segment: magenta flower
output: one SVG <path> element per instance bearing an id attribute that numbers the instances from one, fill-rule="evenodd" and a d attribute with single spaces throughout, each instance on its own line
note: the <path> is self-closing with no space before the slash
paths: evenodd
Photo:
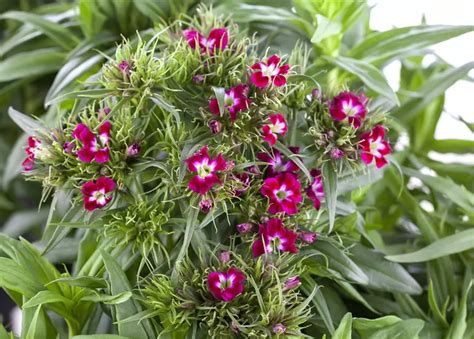
<path id="1" fill-rule="evenodd" d="M 291 277 L 286 280 L 283 287 L 283 291 L 287 291 L 295 288 L 299 286 L 301 283 L 299 276 L 293 276 L 295 277 Z"/>
<path id="2" fill-rule="evenodd" d="M 324 191 L 321 173 L 318 169 L 313 169 L 310 173 L 313 178 L 313 182 L 311 184 L 306 190 L 307 195 L 310 200 L 312 200 L 314 208 L 318 210 L 320 209 L 322 200 L 323 200 L 325 196 Z"/>
<path id="3" fill-rule="evenodd" d="M 296 233 L 284 227 L 281 219 L 273 218 L 267 221 L 266 223 L 259 226 L 259 238 L 253 242 L 252 248 L 253 256 L 257 257 L 265 253 L 271 253 L 278 250 L 283 252 L 298 253 L 295 242 L 297 237 Z"/>
<path id="4" fill-rule="evenodd" d="M 257 158 L 262 161 L 268 163 L 267 175 L 273 176 L 279 173 L 290 172 L 298 172 L 299 168 L 293 161 L 289 160 L 285 162 L 283 159 L 282 154 L 277 150 L 273 148 L 273 156 L 265 152 L 261 152 L 257 154 Z"/>
<path id="5" fill-rule="evenodd" d="M 36 137 L 29 136 L 27 142 L 28 146 L 26 147 L 25 151 L 27 155 L 26 159 L 22 162 L 22 166 L 24 171 L 31 171 L 34 167 L 34 161 L 42 151 L 42 145 L 41 140 L 34 138 Z"/>
<path id="6" fill-rule="evenodd" d="M 359 128 L 362 122 L 366 115 L 367 111 L 365 105 L 367 100 L 365 96 L 358 96 L 351 92 L 345 91 L 333 98 L 330 104 L 329 109 L 330 113 L 332 117 L 335 121 L 342 121 L 347 118 L 349 123 L 355 128 Z"/>
<path id="7" fill-rule="evenodd" d="M 228 111 L 230 115 L 231 121 L 235 121 L 237 117 L 237 113 L 246 110 L 250 106 L 250 101 L 247 97 L 248 91 L 248 85 L 240 84 L 225 91 L 224 100 L 224 110 Z M 214 98 L 209 101 L 209 108 L 212 114 L 219 116 L 220 112 L 219 106 L 217 98 Z"/>
<path id="8" fill-rule="evenodd" d="M 94 160 L 98 163 L 104 163 L 110 160 L 109 152 L 109 148 L 107 147 L 110 137 L 111 122 L 105 121 L 99 128 L 99 142 L 93 132 L 83 123 L 78 124 L 73 132 L 72 136 L 82 143 L 82 148 L 77 151 L 77 155 L 81 161 L 89 163 Z"/>
<path id="9" fill-rule="evenodd" d="M 226 28 L 216 28 L 211 30 L 209 35 L 207 38 L 197 31 L 190 29 L 184 30 L 183 33 L 184 37 L 192 49 L 196 49 L 197 46 L 201 49 L 201 53 L 205 53 L 208 49 L 211 55 L 215 52 L 216 49 L 224 50 L 223 49 L 227 48 L 229 35 Z"/>
<path id="10" fill-rule="evenodd" d="M 380 168 L 387 164 L 387 159 L 386 161 L 385 156 L 391 153 L 391 148 L 388 142 L 384 139 L 385 131 L 383 125 L 377 125 L 371 130 L 373 131 L 363 133 L 360 137 L 361 140 L 359 144 L 362 151 L 361 154 L 361 158 L 364 163 L 369 164 L 375 159 L 376 168 Z"/>
<path id="11" fill-rule="evenodd" d="M 204 146 L 203 148 L 185 161 L 188 165 L 188 169 L 192 172 L 196 172 L 198 174 L 192 178 L 189 183 L 188 186 L 191 190 L 202 195 L 206 194 L 215 184 L 219 184 L 220 182 L 217 172 L 225 170 L 227 165 L 225 160 L 220 153 L 216 158 L 212 159 L 209 156 L 208 151 L 208 147 Z"/>
<path id="12" fill-rule="evenodd" d="M 290 65 L 286 64 L 279 66 L 281 58 L 277 55 L 273 55 L 268 58 L 266 63 L 262 61 L 256 63 L 251 67 L 253 71 L 251 78 L 252 83 L 257 87 L 262 88 L 266 87 L 270 84 L 273 83 L 275 86 L 280 87 L 286 84 L 286 79 L 285 75 L 289 72 L 289 66 Z"/>
<path id="13" fill-rule="evenodd" d="M 275 144 L 278 138 L 278 135 L 285 136 L 287 132 L 288 128 L 286 120 L 282 114 L 273 114 L 269 116 L 270 123 L 262 126 L 262 131 L 265 141 L 267 142 L 272 146 Z"/>
<path id="14" fill-rule="evenodd" d="M 210 199 L 202 199 L 199 203 L 199 207 L 201 211 L 202 212 L 206 214 L 209 213 L 213 206 L 213 201 Z"/>
<path id="15" fill-rule="evenodd" d="M 82 191 L 84 202 L 84 206 L 86 210 L 91 211 L 105 206 L 111 201 L 112 197 L 111 193 L 115 188 L 116 184 L 113 180 L 107 177 L 101 177 L 96 180 L 89 181 L 83 184 L 81 191 Z"/>
<path id="16" fill-rule="evenodd" d="M 239 295 L 244 291 L 244 286 L 246 278 L 243 272 L 236 268 L 232 267 L 226 272 L 210 272 L 208 276 L 208 286 L 210 291 L 215 298 L 227 302 L 232 300 Z"/>
<path id="17" fill-rule="evenodd" d="M 274 214 L 281 212 L 287 213 L 289 215 L 296 214 L 298 211 L 297 204 L 303 200 L 300 191 L 300 182 L 294 174 L 286 172 L 288 173 L 281 173 L 274 177 L 265 179 L 260 193 L 270 199 L 269 213 Z"/>

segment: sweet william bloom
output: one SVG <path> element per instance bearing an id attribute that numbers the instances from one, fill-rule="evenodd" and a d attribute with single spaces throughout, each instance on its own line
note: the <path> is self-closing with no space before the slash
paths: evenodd
<path id="1" fill-rule="evenodd" d="M 195 30 L 189 29 L 183 31 L 184 37 L 192 49 L 196 49 L 198 46 L 201 50 L 201 53 L 205 53 L 208 49 L 211 55 L 215 52 L 216 49 L 224 50 L 223 49 L 227 48 L 229 35 L 226 28 L 216 28 L 211 30 L 207 38 L 199 32 Z"/>
<path id="2" fill-rule="evenodd" d="M 359 128 L 362 122 L 366 115 L 367 111 L 365 105 L 367 101 L 366 96 L 359 96 L 351 92 L 345 91 L 333 98 L 330 104 L 329 109 L 330 113 L 332 117 L 335 121 L 342 121 L 347 118 L 349 123 L 355 128 Z"/>
<path id="3" fill-rule="evenodd" d="M 270 199 L 269 213 L 275 214 L 281 212 L 287 213 L 289 215 L 296 214 L 298 211 L 297 205 L 302 201 L 300 190 L 300 183 L 295 175 L 289 172 L 276 175 L 275 177 L 265 179 L 260 193 Z"/>
<path id="4" fill-rule="evenodd" d="M 272 146 L 275 144 L 278 138 L 278 135 L 285 136 L 287 132 L 288 128 L 286 120 L 282 114 L 273 114 L 269 116 L 270 123 L 262 126 L 262 133 L 266 142 L 267 142 Z"/>
<path id="5" fill-rule="evenodd" d="M 250 100 L 247 98 L 248 90 L 248 85 L 240 84 L 225 91 L 224 98 L 224 110 L 228 111 L 230 115 L 231 121 L 235 121 L 238 113 L 242 111 L 247 110 L 250 104 Z M 209 101 L 209 108 L 212 114 L 219 116 L 220 112 L 219 106 L 217 98 L 214 98 Z"/>
<path id="6" fill-rule="evenodd" d="M 313 180 L 311 184 L 306 190 L 306 192 L 308 197 L 313 203 L 314 208 L 318 210 L 320 209 L 322 200 L 323 200 L 325 195 L 323 185 L 321 173 L 318 169 L 313 169 L 310 173 L 313 178 Z"/>
<path id="7" fill-rule="evenodd" d="M 299 276 L 293 276 L 295 277 L 291 277 L 286 280 L 283 287 L 283 291 L 287 291 L 295 288 L 299 286 L 301 283 Z"/>
<path id="8" fill-rule="evenodd" d="M 39 156 L 40 156 L 43 150 L 41 140 L 31 136 L 29 136 L 27 142 L 28 145 L 25 150 L 27 157 L 22 163 L 23 170 L 26 171 L 31 171 L 34 167 L 34 160 Z"/>
<path id="9" fill-rule="evenodd" d="M 193 155 L 185 161 L 190 171 L 198 173 L 190 181 L 188 185 L 189 189 L 202 195 L 206 194 L 215 184 L 219 184 L 220 182 L 217 172 L 225 170 L 227 165 L 225 160 L 220 153 L 216 158 L 212 159 L 209 156 L 208 151 L 208 147 L 204 146 L 200 151 Z"/>
<path id="10" fill-rule="evenodd" d="M 111 123 L 109 121 L 105 121 L 99 128 L 99 136 L 100 144 L 98 141 L 94 133 L 83 123 L 78 124 L 73 132 L 72 136 L 82 143 L 82 148 L 77 151 L 77 156 L 81 161 L 89 163 L 94 160 L 98 163 L 104 163 L 110 160 L 109 151 L 107 145 L 110 138 Z"/>
<path id="11" fill-rule="evenodd" d="M 259 228 L 259 238 L 253 242 L 252 248 L 253 256 L 257 257 L 265 253 L 271 253 L 275 251 L 280 251 L 284 252 L 297 253 L 298 251 L 295 244 L 297 237 L 296 233 L 284 227 L 281 219 L 273 218 L 268 220 L 265 224 L 261 224 Z"/>
<path id="12" fill-rule="evenodd" d="M 83 184 L 81 191 L 83 195 L 84 201 L 84 206 L 86 210 L 91 211 L 105 206 L 111 201 L 112 197 L 111 193 L 115 188 L 115 181 L 107 177 L 101 177 L 96 180 L 89 181 Z"/>
<path id="13" fill-rule="evenodd" d="M 273 155 L 263 152 L 257 153 L 257 158 L 261 161 L 268 163 L 267 173 L 269 176 L 273 176 L 279 173 L 288 172 L 298 172 L 299 168 L 293 161 L 289 160 L 285 162 L 283 159 L 282 154 L 278 150 L 274 149 L 272 151 Z M 297 149 L 293 147 L 294 153 L 298 153 Z"/>
<path id="14" fill-rule="evenodd" d="M 243 272 L 236 268 L 232 267 L 226 272 L 210 272 L 208 276 L 208 287 L 214 298 L 228 302 L 232 300 L 239 295 L 244 291 L 244 286 L 246 278 Z"/>
<path id="15" fill-rule="evenodd" d="M 391 153 L 391 148 L 388 142 L 384 140 L 385 132 L 384 127 L 380 125 L 376 125 L 370 132 L 365 132 L 360 136 L 360 140 L 361 158 L 364 163 L 369 164 L 375 159 L 376 168 L 380 168 L 387 164 L 387 159 L 386 161 L 385 156 Z"/>
<path id="16" fill-rule="evenodd" d="M 286 84 L 286 79 L 285 75 L 289 72 L 289 64 L 279 65 L 281 60 L 278 55 L 273 55 L 268 58 L 266 62 L 261 61 L 256 63 L 252 66 L 251 82 L 257 87 L 264 88 L 273 83 L 274 86 L 280 87 Z"/>

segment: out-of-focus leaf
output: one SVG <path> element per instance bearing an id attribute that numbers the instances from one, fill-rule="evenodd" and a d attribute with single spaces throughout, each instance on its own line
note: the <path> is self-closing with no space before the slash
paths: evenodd
<path id="1" fill-rule="evenodd" d="M 391 292 L 395 292 L 411 294 L 418 294 L 422 293 L 422 288 L 414 278 L 400 265 L 386 260 L 382 254 L 364 247 L 365 246 L 357 245 L 352 248 L 351 252 L 354 254 L 352 258 L 353 262 L 368 276 L 368 286 L 373 288 Z"/>
<path id="2" fill-rule="evenodd" d="M 85 296 L 80 300 L 85 301 L 91 301 L 97 303 L 102 303 L 106 304 L 115 305 L 123 303 L 127 301 L 131 298 L 132 294 L 132 293 L 128 291 L 124 291 L 115 295 L 99 294 L 94 294 L 86 296 Z"/>
<path id="3" fill-rule="evenodd" d="M 54 48 L 47 48 L 38 50 L 20 53 L 14 55 L 0 62 L 0 82 L 3 82 L 52 73 L 60 68 L 64 61 L 66 54 Z"/>
<path id="4" fill-rule="evenodd" d="M 428 25 L 422 26 L 418 25 L 409 27 L 397 28 L 388 31 L 380 32 L 376 32 L 371 34 L 349 52 L 349 55 L 354 58 L 361 59 L 371 62 L 383 61 L 391 58 L 400 56 L 411 51 L 416 51 L 429 46 L 452 38 L 472 31 L 474 30 L 474 26 L 458 26 L 436 25 Z"/>
<path id="5" fill-rule="evenodd" d="M 81 23 L 81 27 L 85 35 L 90 38 L 102 30 L 103 25 L 107 19 L 107 16 L 103 14 L 101 10 L 96 1 L 83 0 L 79 0 L 79 14 L 78 18 Z"/>
<path id="6" fill-rule="evenodd" d="M 77 37 L 74 33 L 67 28 L 60 24 L 54 22 L 32 13 L 21 12 L 17 11 L 11 11 L 0 15 L 0 19 L 8 19 L 19 20 L 30 25 L 31 25 L 42 32 L 53 40 L 59 45 L 68 50 L 72 49 L 79 41 Z"/>
<path id="7" fill-rule="evenodd" d="M 407 101 L 401 106 L 392 112 L 392 114 L 406 123 L 415 117 L 423 109 L 433 102 L 438 97 L 442 94 L 457 81 L 465 77 L 470 70 L 474 67 L 474 62 L 469 62 L 457 68 L 452 68 L 440 73 L 436 74 L 430 78 L 422 87 L 417 90 L 417 96 Z"/>
<path id="8" fill-rule="evenodd" d="M 71 286 L 76 286 L 94 289 L 97 288 L 106 288 L 107 284 L 105 280 L 101 278 L 92 277 L 88 276 L 81 276 L 77 277 L 65 277 L 57 279 L 53 282 L 62 282 L 66 283 Z"/>
<path id="9" fill-rule="evenodd" d="M 72 339 L 130 339 L 130 337 L 128 337 L 112 334 L 94 334 L 90 335 L 81 335 L 73 336 Z"/>
<path id="10" fill-rule="evenodd" d="M 459 154 L 474 153 L 474 140 L 450 139 L 442 139 L 440 140 L 433 140 L 430 145 L 430 149 L 437 152 L 442 153 L 454 153 Z"/>
<path id="11" fill-rule="evenodd" d="M 448 332 L 445 339 L 452 339 L 465 338 L 465 334 L 467 327 L 466 317 L 467 315 L 467 300 L 470 290 L 472 286 L 472 281 L 471 281 L 464 292 L 463 296 L 459 303 L 458 308 L 455 313 L 454 318 L 452 322 Z"/>
<path id="12" fill-rule="evenodd" d="M 46 304 L 55 303 L 62 303 L 67 306 L 72 307 L 73 305 L 73 301 L 57 293 L 47 290 L 40 291 L 34 296 L 27 301 L 23 306 L 23 308 L 29 308 L 39 306 Z"/>
<path id="13" fill-rule="evenodd" d="M 8 110 L 8 114 L 13 121 L 30 136 L 35 136 L 38 132 L 42 132 L 46 131 L 45 127 L 38 121 L 16 110 L 11 106 Z"/>
<path id="14" fill-rule="evenodd" d="M 15 238 L 22 234 L 27 233 L 25 232 L 34 226 L 38 226 L 45 222 L 48 213 L 46 209 L 39 211 L 37 209 L 31 210 L 18 211 L 12 214 L 3 226 L 2 231 L 5 234 L 11 237 Z"/>
<path id="15" fill-rule="evenodd" d="M 323 184 L 325 196 L 326 205 L 328 210 L 329 223 L 329 227 L 328 234 L 333 230 L 334 225 L 336 213 L 338 181 L 338 174 L 332 162 L 326 162 L 322 167 Z"/>
<path id="16" fill-rule="evenodd" d="M 424 326 L 424 321 L 417 319 L 402 320 L 394 316 L 388 316 L 376 319 L 371 319 L 353 318 L 353 328 L 365 339 L 382 339 L 405 338 L 409 338 L 416 339 Z"/>
<path id="17" fill-rule="evenodd" d="M 474 248 L 474 229 L 469 229 L 443 238 L 417 251 L 411 253 L 396 255 L 386 256 L 387 259 L 392 261 L 406 263 L 419 262 L 423 262 L 449 255 L 462 252 Z"/>
<path id="18" fill-rule="evenodd" d="M 311 39 L 311 42 L 317 44 L 323 40 L 327 38 L 340 33 L 342 28 L 341 24 L 339 22 L 331 20 L 321 15 L 316 15 L 318 25 L 315 32 Z"/>
<path id="19" fill-rule="evenodd" d="M 26 326 L 23 327 L 28 329 L 24 336 L 26 339 L 47 338 L 56 338 L 56 331 L 52 325 L 50 320 L 46 313 L 42 308 L 40 304 L 36 309 L 32 318 L 30 322 L 28 319 L 23 316 L 23 321 Z"/>
<path id="20" fill-rule="evenodd" d="M 338 57 L 333 57 L 325 56 L 324 59 L 346 71 L 357 76 L 367 87 L 383 96 L 391 101 L 393 104 L 398 105 L 400 104 L 397 96 L 388 83 L 381 71 L 369 63 L 359 60 L 340 56 Z"/>
<path id="21" fill-rule="evenodd" d="M 352 337 L 352 314 L 350 313 L 346 313 L 346 314 L 341 321 L 338 327 L 334 333 L 332 337 L 332 339 L 351 339 Z"/>
<path id="22" fill-rule="evenodd" d="M 134 6 L 144 15 L 150 18 L 154 22 L 160 22 L 161 18 L 165 18 L 169 12 L 169 5 L 168 1 L 164 1 L 160 0 L 159 1 L 151 0 L 145 0 L 141 1 L 134 1 Z"/>

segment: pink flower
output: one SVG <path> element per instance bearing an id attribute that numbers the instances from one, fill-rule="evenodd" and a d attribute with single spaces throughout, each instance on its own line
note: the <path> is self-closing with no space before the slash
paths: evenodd
<path id="1" fill-rule="evenodd" d="M 375 159 L 376 168 L 380 168 L 387 164 L 387 159 L 386 161 L 385 156 L 391 153 L 391 148 L 388 142 L 384 139 L 385 131 L 383 125 L 377 125 L 371 130 L 373 131 L 363 133 L 360 137 L 361 140 L 359 145 L 362 151 L 361 158 L 364 163 L 369 164 Z"/>
<path id="2" fill-rule="evenodd" d="M 287 172 L 288 173 L 281 173 L 274 177 L 265 179 L 260 193 L 270 199 L 269 213 L 274 214 L 279 212 L 283 212 L 289 215 L 296 214 L 298 211 L 297 204 L 302 201 L 300 190 L 300 183 L 295 175 Z"/>
<path id="3" fill-rule="evenodd" d="M 25 150 L 27 157 L 22 163 L 22 168 L 23 166 L 24 171 L 31 171 L 34 167 L 34 161 L 42 151 L 43 150 L 41 140 L 31 136 L 29 136 L 27 142 L 28 145 Z"/>
<path id="4" fill-rule="evenodd" d="M 285 162 L 283 159 L 282 155 L 277 149 L 272 149 L 273 156 L 267 153 L 263 152 L 258 153 L 257 156 L 258 159 L 269 164 L 267 171 L 269 176 L 273 176 L 279 173 L 290 172 L 296 172 L 300 169 L 293 161 L 289 160 Z"/>
<path id="5" fill-rule="evenodd" d="M 94 160 L 98 163 L 104 163 L 110 160 L 109 152 L 109 148 L 107 147 L 110 137 L 111 122 L 105 121 L 99 128 L 99 143 L 93 132 L 83 123 L 78 124 L 72 134 L 73 137 L 82 143 L 82 148 L 77 151 L 77 155 L 81 161 L 89 163 Z"/>
<path id="6" fill-rule="evenodd" d="M 208 286 L 210 291 L 215 298 L 227 302 L 232 300 L 239 295 L 244 291 L 244 286 L 246 278 L 243 272 L 236 268 L 232 267 L 226 272 L 210 272 L 208 276 Z"/>
<path id="7" fill-rule="evenodd" d="M 114 181 L 107 177 L 101 177 L 96 180 L 89 181 L 83 184 L 81 191 L 83 195 L 84 201 L 84 206 L 86 210 L 91 211 L 105 206 L 111 201 L 112 197 L 110 193 L 114 190 L 116 185 Z"/>
<path id="8" fill-rule="evenodd" d="M 215 184 L 219 184 L 220 182 L 219 178 L 216 173 L 226 169 L 226 161 L 220 153 L 215 159 L 210 159 L 208 152 L 208 147 L 204 146 L 201 150 L 193 155 L 185 161 L 188 165 L 188 169 L 192 172 L 196 172 L 198 174 L 192 178 L 189 183 L 188 186 L 191 190 L 202 195 L 206 194 Z"/>
<path id="9" fill-rule="evenodd" d="M 192 49 L 196 49 L 197 46 L 201 49 L 201 53 L 205 53 L 208 49 L 212 56 L 216 49 L 220 49 L 222 50 L 226 48 L 228 44 L 228 40 L 229 36 L 226 28 L 216 28 L 211 30 L 209 35 L 207 38 L 197 31 L 196 30 L 188 29 L 183 31 L 183 34 L 189 45 Z"/>
<path id="10" fill-rule="evenodd" d="M 224 101 L 224 110 L 228 111 L 230 115 L 231 121 L 235 121 L 237 117 L 237 113 L 245 110 L 249 108 L 250 101 L 247 97 L 248 91 L 248 86 L 243 84 L 238 85 L 227 90 L 225 90 Z M 219 106 L 217 98 L 214 98 L 209 101 L 209 108 L 212 114 L 219 116 L 220 112 Z"/>
<path id="11" fill-rule="evenodd" d="M 251 232 L 253 225 L 250 223 L 241 223 L 243 224 L 238 224 L 236 227 L 237 231 L 241 234 L 245 234 Z"/>
<path id="12" fill-rule="evenodd" d="M 122 60 L 118 65 L 119 70 L 124 74 L 129 74 L 131 69 L 131 67 L 130 63 L 126 60 Z"/>
<path id="13" fill-rule="evenodd" d="M 283 287 L 283 291 L 287 291 L 295 288 L 299 286 L 301 283 L 299 276 L 293 276 L 295 277 L 291 277 L 286 280 Z"/>
<path id="14" fill-rule="evenodd" d="M 321 173 L 318 169 L 313 169 L 310 173 L 313 178 L 313 182 L 311 184 L 306 190 L 307 195 L 310 200 L 312 200 L 314 208 L 319 210 L 321 206 L 321 202 L 324 198 L 325 195 L 323 185 Z"/>
<path id="15" fill-rule="evenodd" d="M 278 135 L 285 136 L 287 132 L 288 128 L 286 120 L 282 114 L 273 114 L 269 116 L 270 123 L 262 126 L 262 131 L 265 141 L 267 142 L 272 146 L 275 144 L 278 138 Z"/>
<path id="16" fill-rule="evenodd" d="M 271 253 L 278 250 L 283 252 L 298 253 L 295 242 L 297 237 L 296 233 L 284 227 L 281 219 L 273 218 L 267 221 L 266 223 L 259 226 L 259 238 L 253 242 L 252 248 L 253 256 L 257 257 L 265 253 Z"/>
<path id="17" fill-rule="evenodd" d="M 289 72 L 289 66 L 290 65 L 286 64 L 279 66 L 281 58 L 277 55 L 273 55 L 267 59 L 267 62 L 257 62 L 251 67 L 253 71 L 251 78 L 252 83 L 257 87 L 262 88 L 267 87 L 271 83 L 278 87 L 280 87 L 286 84 L 286 79 L 285 75 Z"/>
<path id="18" fill-rule="evenodd" d="M 312 244 L 317 238 L 317 233 L 314 232 L 302 231 L 298 234 L 299 239 L 300 239 L 307 244 Z"/>
<path id="19" fill-rule="evenodd" d="M 211 120 L 208 124 L 210 130 L 212 134 L 219 134 L 222 130 L 222 123 L 216 120 Z"/>
<path id="20" fill-rule="evenodd" d="M 344 156 L 344 152 L 341 150 L 337 148 L 333 148 L 330 153 L 331 158 L 335 160 L 342 158 Z"/>
<path id="21" fill-rule="evenodd" d="M 367 112 L 365 105 L 365 103 L 367 100 L 365 96 L 358 96 L 351 92 L 345 91 L 333 98 L 330 104 L 329 109 L 330 113 L 332 117 L 335 121 L 342 121 L 347 118 L 349 123 L 355 128 L 360 128 L 362 121 L 365 117 Z"/>

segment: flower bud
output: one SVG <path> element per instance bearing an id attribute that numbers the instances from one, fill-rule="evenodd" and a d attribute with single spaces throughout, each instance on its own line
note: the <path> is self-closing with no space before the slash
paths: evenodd
<path id="1" fill-rule="evenodd" d="M 74 147 L 74 143 L 72 142 L 65 142 L 63 145 L 63 149 L 65 153 L 70 154 L 72 153 Z"/>
<path id="2" fill-rule="evenodd" d="M 221 262 L 221 263 L 225 264 L 230 261 L 230 252 L 228 251 L 222 251 L 219 255 L 219 259 Z"/>
<path id="3" fill-rule="evenodd" d="M 231 160 L 229 161 L 227 161 L 226 165 L 226 169 L 224 170 L 228 171 L 232 171 L 233 170 L 235 166 L 235 162 Z"/>
<path id="4" fill-rule="evenodd" d="M 127 150 L 127 156 L 130 157 L 135 157 L 140 151 L 140 145 L 138 143 L 134 143 L 128 147 Z"/>
<path id="5" fill-rule="evenodd" d="M 243 224 L 238 224 L 236 227 L 238 232 L 241 234 L 245 234 L 251 232 L 253 225 L 249 223 L 241 223 Z"/>
<path id="6" fill-rule="evenodd" d="M 208 125 L 212 134 L 219 134 L 222 130 L 222 123 L 216 120 L 211 120 Z"/>
<path id="7" fill-rule="evenodd" d="M 192 80 L 194 80 L 192 81 L 198 84 L 201 84 L 204 80 L 204 76 L 199 74 L 194 76 L 193 76 Z"/>
<path id="8" fill-rule="evenodd" d="M 275 334 L 284 334 L 286 332 L 286 328 L 283 324 L 279 323 L 277 324 L 275 324 L 272 329 Z"/>
<path id="9" fill-rule="evenodd" d="M 203 199 L 199 202 L 199 206 L 200 210 L 204 213 L 207 213 L 212 209 L 213 205 L 213 203 L 211 199 Z"/>
<path id="10" fill-rule="evenodd" d="M 312 232 L 303 231 L 299 233 L 299 238 L 303 241 L 308 244 L 312 244 L 317 238 L 317 233 L 313 232 Z"/>
<path id="11" fill-rule="evenodd" d="M 124 60 L 122 60 L 118 65 L 118 67 L 122 73 L 127 74 L 131 73 L 130 72 L 130 63 L 128 61 Z"/>
<path id="12" fill-rule="evenodd" d="M 344 156 L 344 152 L 341 150 L 337 148 L 335 148 L 331 150 L 330 155 L 332 159 L 336 160 L 342 158 Z"/>
<path id="13" fill-rule="evenodd" d="M 299 276 L 293 276 L 295 277 L 291 277 L 286 280 L 283 287 L 283 291 L 287 291 L 295 288 L 299 286 L 301 283 Z"/>

